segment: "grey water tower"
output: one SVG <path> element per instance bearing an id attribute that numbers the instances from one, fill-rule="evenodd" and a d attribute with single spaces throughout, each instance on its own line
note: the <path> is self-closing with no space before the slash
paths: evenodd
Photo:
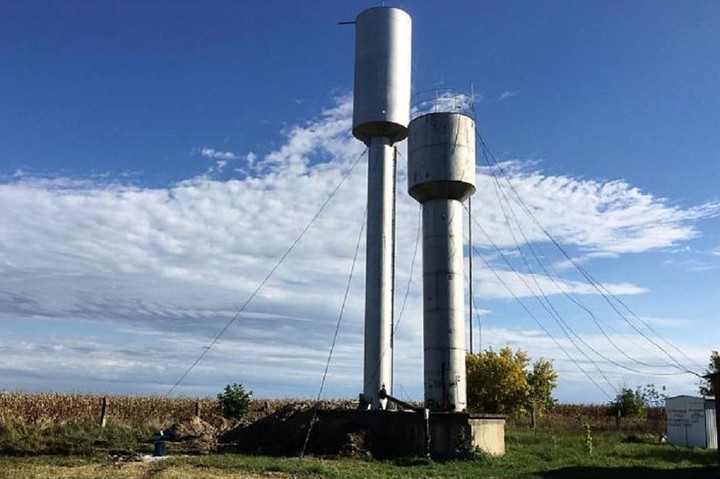
<path id="1" fill-rule="evenodd" d="M 428 113 L 413 119 L 409 126 L 408 161 L 408 178 L 409 194 L 422 205 L 424 388 L 425 407 L 435 411 L 461 411 L 467 408 L 465 358 L 463 247 L 463 201 L 475 193 L 475 121 L 464 113 Z"/>

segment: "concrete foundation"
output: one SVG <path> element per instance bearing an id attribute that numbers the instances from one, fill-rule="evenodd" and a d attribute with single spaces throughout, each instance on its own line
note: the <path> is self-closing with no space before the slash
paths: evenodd
<path id="1" fill-rule="evenodd" d="M 460 450 L 467 449 L 465 441 L 470 440 L 471 444 L 492 455 L 503 455 L 505 451 L 504 435 L 505 417 L 500 415 L 473 415 L 465 413 L 430 413 L 427 421 L 422 413 L 409 411 L 359 410 L 319 410 L 307 445 L 306 454 L 334 455 L 343 454 L 355 455 L 368 454 L 377 458 L 385 458 L 409 456 L 431 457 L 437 459 L 455 458 Z M 313 414 L 311 410 L 282 412 L 276 419 L 267 418 L 230 434 L 225 440 L 229 449 L 253 453 L 294 456 L 299 454 L 302 449 Z"/>

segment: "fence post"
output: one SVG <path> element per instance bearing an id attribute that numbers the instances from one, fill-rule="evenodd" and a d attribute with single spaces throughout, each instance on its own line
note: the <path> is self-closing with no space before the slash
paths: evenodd
<path id="1" fill-rule="evenodd" d="M 616 416 L 616 427 L 617 431 L 620 431 L 621 427 L 621 419 L 622 413 L 620 408 L 618 408 Z"/>
<path id="2" fill-rule="evenodd" d="M 108 405 L 108 401 L 107 397 L 103 397 L 102 400 L 100 423 L 101 427 L 104 428 L 106 427 L 107 419 Z"/>
<path id="3" fill-rule="evenodd" d="M 199 400 L 195 402 L 195 410 L 194 414 L 196 417 L 200 417 L 201 413 L 201 404 Z"/>

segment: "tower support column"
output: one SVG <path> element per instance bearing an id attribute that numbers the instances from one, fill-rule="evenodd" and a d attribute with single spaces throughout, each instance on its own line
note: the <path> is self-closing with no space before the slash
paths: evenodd
<path id="1" fill-rule="evenodd" d="M 423 223 L 423 297 L 424 391 L 426 407 L 436 410 L 459 411 L 466 410 L 464 306 L 463 245 L 462 238 L 463 224 L 463 209 L 461 201 L 450 199 L 424 202 L 422 209 Z"/>
<path id="2" fill-rule="evenodd" d="M 393 224 L 395 180 L 394 153 L 389 139 L 384 137 L 374 137 L 369 141 L 367 222 L 366 239 L 366 285 L 365 308 L 364 379 L 363 398 L 375 409 L 380 407 L 378 394 L 383 385 L 390 394 L 392 390 L 392 338 L 394 294 L 392 259 L 394 253 L 393 232 Z"/>

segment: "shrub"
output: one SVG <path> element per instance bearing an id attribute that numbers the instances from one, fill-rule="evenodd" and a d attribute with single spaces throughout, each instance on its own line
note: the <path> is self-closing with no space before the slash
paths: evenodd
<path id="1" fill-rule="evenodd" d="M 219 405 L 223 415 L 230 418 L 238 419 L 245 415 L 248 411 L 250 403 L 250 399 L 252 395 L 252 391 L 246 393 L 244 386 L 238 383 L 226 385 L 223 391 L 217 395 Z"/>
<path id="2" fill-rule="evenodd" d="M 540 414 L 555 403 L 552 392 L 556 386 L 558 375 L 554 370 L 551 362 L 541 359 L 535 362 L 530 371 L 530 356 L 522 350 L 513 351 L 510 347 L 504 347 L 498 352 L 488 350 L 478 354 L 470 354 L 466 355 L 467 381 L 467 395 L 468 409 L 475 412 L 511 414 L 533 410 Z"/>
<path id="3" fill-rule="evenodd" d="M 622 417 L 637 418 L 641 417 L 644 415 L 646 408 L 646 401 L 645 396 L 641 388 L 639 387 L 635 390 L 628 388 L 623 388 L 610 405 L 615 413 L 621 415 Z"/>

